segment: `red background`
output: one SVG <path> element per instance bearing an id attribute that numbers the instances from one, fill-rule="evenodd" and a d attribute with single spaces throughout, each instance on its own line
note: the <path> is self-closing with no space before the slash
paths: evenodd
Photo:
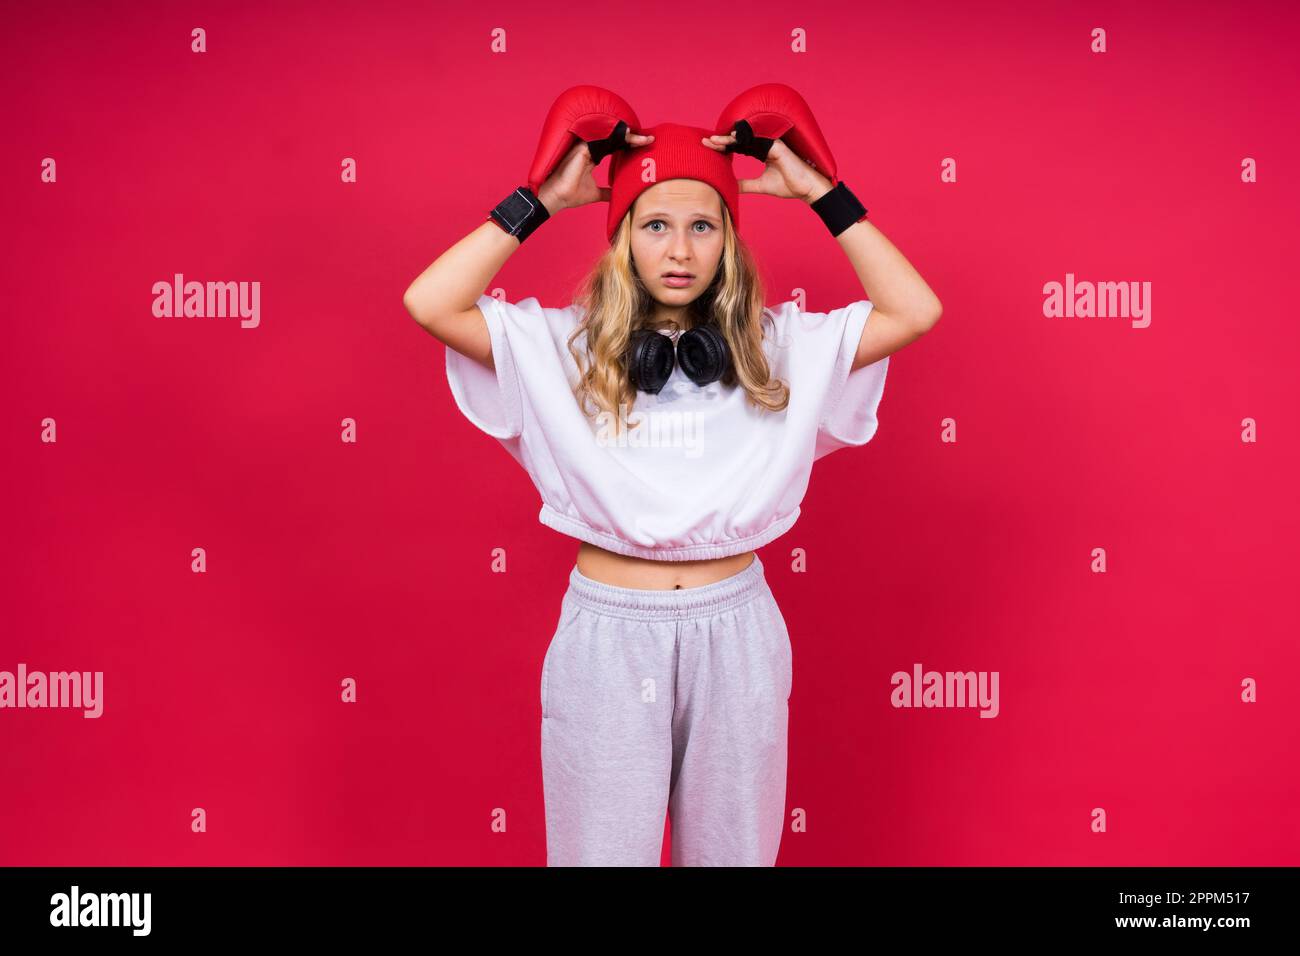
<path id="1" fill-rule="evenodd" d="M 7 10 L 3 45 L 6 340 L 0 437 L 6 507 L 0 669 L 104 671 L 105 715 L 92 721 L 71 710 L 0 710 L 2 864 L 542 864 L 539 678 L 577 543 L 537 523 L 538 497 L 523 470 L 458 414 L 444 376 L 444 349 L 401 308 L 407 284 L 524 177 L 546 108 L 566 86 L 596 82 L 628 98 L 643 120 L 709 125 L 736 92 L 763 81 L 789 82 L 811 102 L 848 183 L 945 304 L 940 325 L 892 359 L 876 438 L 818 463 L 796 527 L 760 551 L 795 646 L 787 808 L 807 813 L 808 832 L 784 835 L 781 864 L 1300 864 L 1296 608 L 1297 326 L 1285 290 L 1295 276 L 1297 15 L 1284 4 L 828 5 L 696 4 L 679 16 L 640 4 L 601 4 L 587 21 L 521 2 L 474 6 L 297 4 L 41 4 Z M 801 204 L 745 196 L 745 228 L 776 303 L 801 287 L 822 312 L 864 296 L 846 257 Z M 604 205 L 566 212 L 527 242 L 489 287 L 562 306 L 603 244 Z M 1001 714 L 891 708 L 889 674 L 925 668 L 1000 671 Z M 236 319 L 154 318 L 151 285 L 178 272 L 198 281 L 261 281 L 262 325 L 243 330 Z M 1152 282 L 1152 321 L 1044 318 L 1043 283 L 1076 280 Z M 342 418 L 357 419 L 359 443 L 340 442 Z M 359 182 L 340 182 L 342 158 L 357 159 Z M 490 572 L 492 548 L 507 549 L 508 573 Z M 345 677 L 359 681 L 358 703 L 339 702 Z M 208 573 L 190 572 L 193 547 L 207 549 Z M 192 28 L 206 28 L 208 53 L 190 52 Z M 1258 161 L 1258 183 L 1241 182 L 1242 158 Z M 1258 681 L 1258 703 L 1239 700 L 1244 677 Z M 57 184 L 39 181 L 44 157 L 57 160 Z M 57 444 L 39 441 L 44 417 L 57 420 Z M 1107 30 L 1108 53 L 1090 52 L 1093 28 Z M 1239 439 L 1245 417 L 1258 421 L 1258 444 Z M 808 53 L 790 52 L 794 28 L 808 31 Z M 791 572 L 791 549 L 807 550 L 808 572 Z M 1107 833 L 1090 831 L 1092 808 L 1107 810 Z M 507 53 L 490 52 L 492 29 L 507 30 Z M 207 810 L 207 833 L 190 832 L 193 808 Z M 1089 570 L 1096 547 L 1107 549 L 1108 573 Z M 958 182 L 939 180 L 946 157 L 957 161 Z M 959 441 L 939 441 L 950 416 Z"/>

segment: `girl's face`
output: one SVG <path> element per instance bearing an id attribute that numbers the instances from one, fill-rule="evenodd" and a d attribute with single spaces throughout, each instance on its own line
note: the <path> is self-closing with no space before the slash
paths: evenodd
<path id="1" fill-rule="evenodd" d="M 670 309 L 684 307 L 704 292 L 712 282 L 723 252 L 722 199 L 714 188 L 700 180 L 672 179 L 657 183 L 640 194 L 633 205 L 631 245 L 633 260 L 639 278 L 656 302 Z M 684 274 L 687 278 L 674 278 L 673 273 Z"/>

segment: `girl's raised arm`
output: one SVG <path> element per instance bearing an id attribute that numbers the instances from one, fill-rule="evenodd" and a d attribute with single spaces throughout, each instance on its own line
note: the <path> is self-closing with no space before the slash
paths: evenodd
<path id="1" fill-rule="evenodd" d="M 476 302 L 512 253 L 520 247 L 520 241 L 491 221 L 486 221 L 443 253 L 414 280 L 404 293 L 403 304 L 414 320 L 446 346 L 492 369 L 491 343 L 486 321 Z M 540 196 L 549 211 L 554 208 Z"/>
<path id="2" fill-rule="evenodd" d="M 521 242 L 491 221 L 485 222 L 442 254 L 412 282 L 404 294 L 403 303 L 409 314 L 424 328 L 450 348 L 494 370 L 489 331 L 476 301 Z M 609 188 L 597 186 L 593 173 L 595 167 L 587 143 L 577 140 L 539 189 L 538 198 L 551 217 L 562 210 L 609 199 Z M 631 146 L 645 145 L 655 138 L 626 131 L 625 140 Z"/>

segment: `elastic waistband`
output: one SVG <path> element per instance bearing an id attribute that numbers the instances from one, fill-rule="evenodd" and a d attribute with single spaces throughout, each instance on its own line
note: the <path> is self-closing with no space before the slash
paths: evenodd
<path id="1" fill-rule="evenodd" d="M 707 585 L 676 589 L 645 589 L 620 587 L 593 580 L 582 574 L 575 565 L 571 571 L 568 596 L 581 605 L 604 614 L 650 620 L 664 620 L 707 616 L 745 603 L 767 588 L 762 563 L 755 552 L 753 562 L 746 568 L 722 580 Z"/>

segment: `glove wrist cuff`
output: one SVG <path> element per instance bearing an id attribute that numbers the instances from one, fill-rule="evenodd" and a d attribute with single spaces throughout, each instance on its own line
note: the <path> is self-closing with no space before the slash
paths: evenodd
<path id="1" fill-rule="evenodd" d="M 812 209 L 818 214 L 833 236 L 837 236 L 854 224 L 866 218 L 867 210 L 841 180 L 832 189 L 810 204 Z"/>
<path id="2" fill-rule="evenodd" d="M 520 186 L 507 196 L 490 212 L 489 217 L 505 232 L 516 237 L 521 243 L 544 222 L 550 218 L 550 213 L 528 186 Z"/>

